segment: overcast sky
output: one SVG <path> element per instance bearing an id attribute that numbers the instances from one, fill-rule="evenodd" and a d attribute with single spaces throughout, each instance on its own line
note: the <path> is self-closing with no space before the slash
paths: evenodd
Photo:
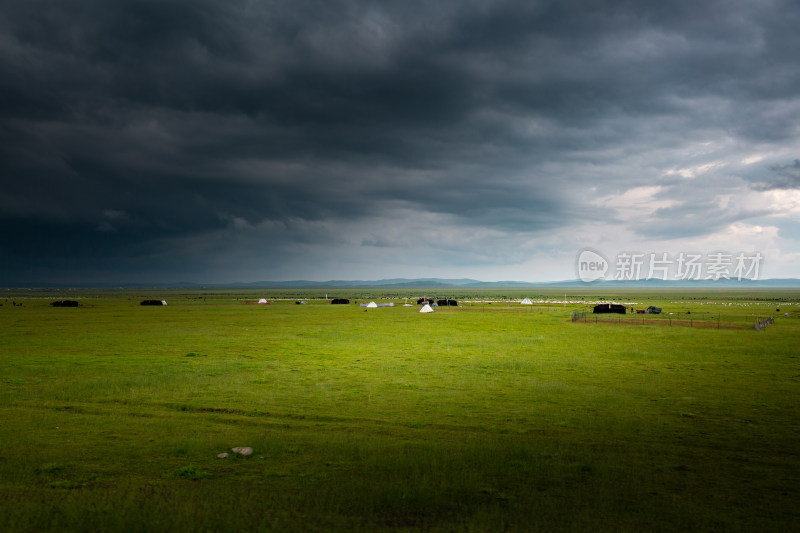
<path id="1" fill-rule="evenodd" d="M 761 277 L 800 277 L 800 7 L 796 1 L 554 1 L 118 0 L 3 0 L 0 15 L 0 281 L 219 282 L 302 279 L 320 280 L 430 277 L 536 281 L 575 279 L 575 257 L 586 246 L 612 256 L 621 252 L 760 252 L 764 257 Z"/>

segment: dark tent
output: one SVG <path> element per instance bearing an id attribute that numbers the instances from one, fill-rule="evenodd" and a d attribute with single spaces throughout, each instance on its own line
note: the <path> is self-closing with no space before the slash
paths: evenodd
<path id="1" fill-rule="evenodd" d="M 594 307 L 593 312 L 595 314 L 611 313 L 626 314 L 626 309 L 625 305 L 608 303 L 609 304 L 599 304 Z"/>
<path id="2" fill-rule="evenodd" d="M 456 300 L 443 299 L 437 301 L 438 306 L 456 306 L 458 305 Z"/>
<path id="3" fill-rule="evenodd" d="M 336 298 L 331 301 L 331 304 L 348 304 L 350 303 L 349 299 L 341 298 Z"/>
<path id="4" fill-rule="evenodd" d="M 51 303 L 51 306 L 56 307 L 77 307 L 79 306 L 79 302 L 71 300 L 63 300 L 61 301 L 55 301 Z"/>

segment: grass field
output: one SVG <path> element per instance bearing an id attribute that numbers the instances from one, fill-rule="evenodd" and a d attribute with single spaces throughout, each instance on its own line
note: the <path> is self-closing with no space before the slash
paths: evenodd
<path id="1" fill-rule="evenodd" d="M 800 291 L 620 291 L 604 295 L 588 289 L 565 298 L 562 291 L 453 291 L 445 296 L 471 301 L 424 316 L 416 306 L 366 310 L 356 305 L 331 306 L 323 301 L 324 291 L 5 291 L 0 304 L 0 531 L 800 531 Z M 570 312 L 586 310 L 596 298 L 663 307 L 662 323 L 644 323 L 642 315 L 627 315 L 615 323 L 571 322 Z M 411 296 L 378 290 L 336 291 L 327 296 L 367 298 Z M 67 297 L 80 300 L 79 308 L 51 308 L 49 302 Z M 758 332 L 751 327 L 757 317 L 776 316 L 775 323 Z M 168 307 L 139 307 L 144 298 L 167 299 Z M 230 452 L 236 445 L 254 448 L 248 458 Z M 527 295 L 538 302 L 528 307 L 512 303 Z M 688 327 L 678 322 L 690 316 L 705 327 Z M 244 305 L 267 295 L 272 305 Z"/>

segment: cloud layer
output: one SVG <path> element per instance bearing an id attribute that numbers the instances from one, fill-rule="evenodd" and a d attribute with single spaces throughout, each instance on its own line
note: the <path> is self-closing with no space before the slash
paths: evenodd
<path id="1" fill-rule="evenodd" d="M 0 238 L 1 274 L 6 280 L 227 281 L 435 276 L 538 280 L 570 278 L 573 256 L 583 245 L 605 246 L 607 251 L 760 250 L 766 255 L 765 271 L 775 277 L 798 275 L 800 195 L 800 67 L 795 58 L 800 46 L 800 7 L 789 1 L 750 2 L 674 1 L 655 4 L 620 1 L 560 2 L 437 2 L 140 0 L 55 2 L 9 0 L 0 9 L 0 216 L 6 229 Z"/>

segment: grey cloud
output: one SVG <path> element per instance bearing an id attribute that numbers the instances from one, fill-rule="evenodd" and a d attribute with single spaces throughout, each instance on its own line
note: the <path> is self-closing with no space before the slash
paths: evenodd
<path id="1" fill-rule="evenodd" d="M 795 159 L 793 164 L 778 166 L 773 166 L 769 169 L 771 173 L 768 181 L 754 184 L 753 188 L 757 190 L 762 191 L 777 189 L 800 189 L 800 160 Z"/>
<path id="2" fill-rule="evenodd" d="M 768 213 L 763 211 L 733 210 L 722 209 L 710 202 L 693 202 L 679 207 L 659 209 L 652 218 L 639 221 L 635 226 L 636 232 L 645 237 L 671 240 L 695 237 L 713 233 L 732 223 L 752 219 Z"/>
<path id="3" fill-rule="evenodd" d="M 395 247 L 401 245 L 401 243 L 395 242 L 381 236 L 373 235 L 368 238 L 362 240 L 361 244 L 365 246 L 381 248 Z"/>
<path id="4" fill-rule="evenodd" d="M 656 200 L 668 201 L 671 205 L 655 209 L 652 214 L 637 220 L 632 225 L 636 233 L 645 237 L 672 240 L 697 237 L 714 233 L 736 222 L 746 222 L 769 214 L 768 209 L 761 207 L 752 207 L 735 198 L 731 193 L 744 189 L 745 185 L 743 180 L 730 178 L 723 169 L 692 179 L 682 179 L 674 181 L 654 196 Z M 730 188 L 723 187 L 726 183 L 730 184 Z"/>

